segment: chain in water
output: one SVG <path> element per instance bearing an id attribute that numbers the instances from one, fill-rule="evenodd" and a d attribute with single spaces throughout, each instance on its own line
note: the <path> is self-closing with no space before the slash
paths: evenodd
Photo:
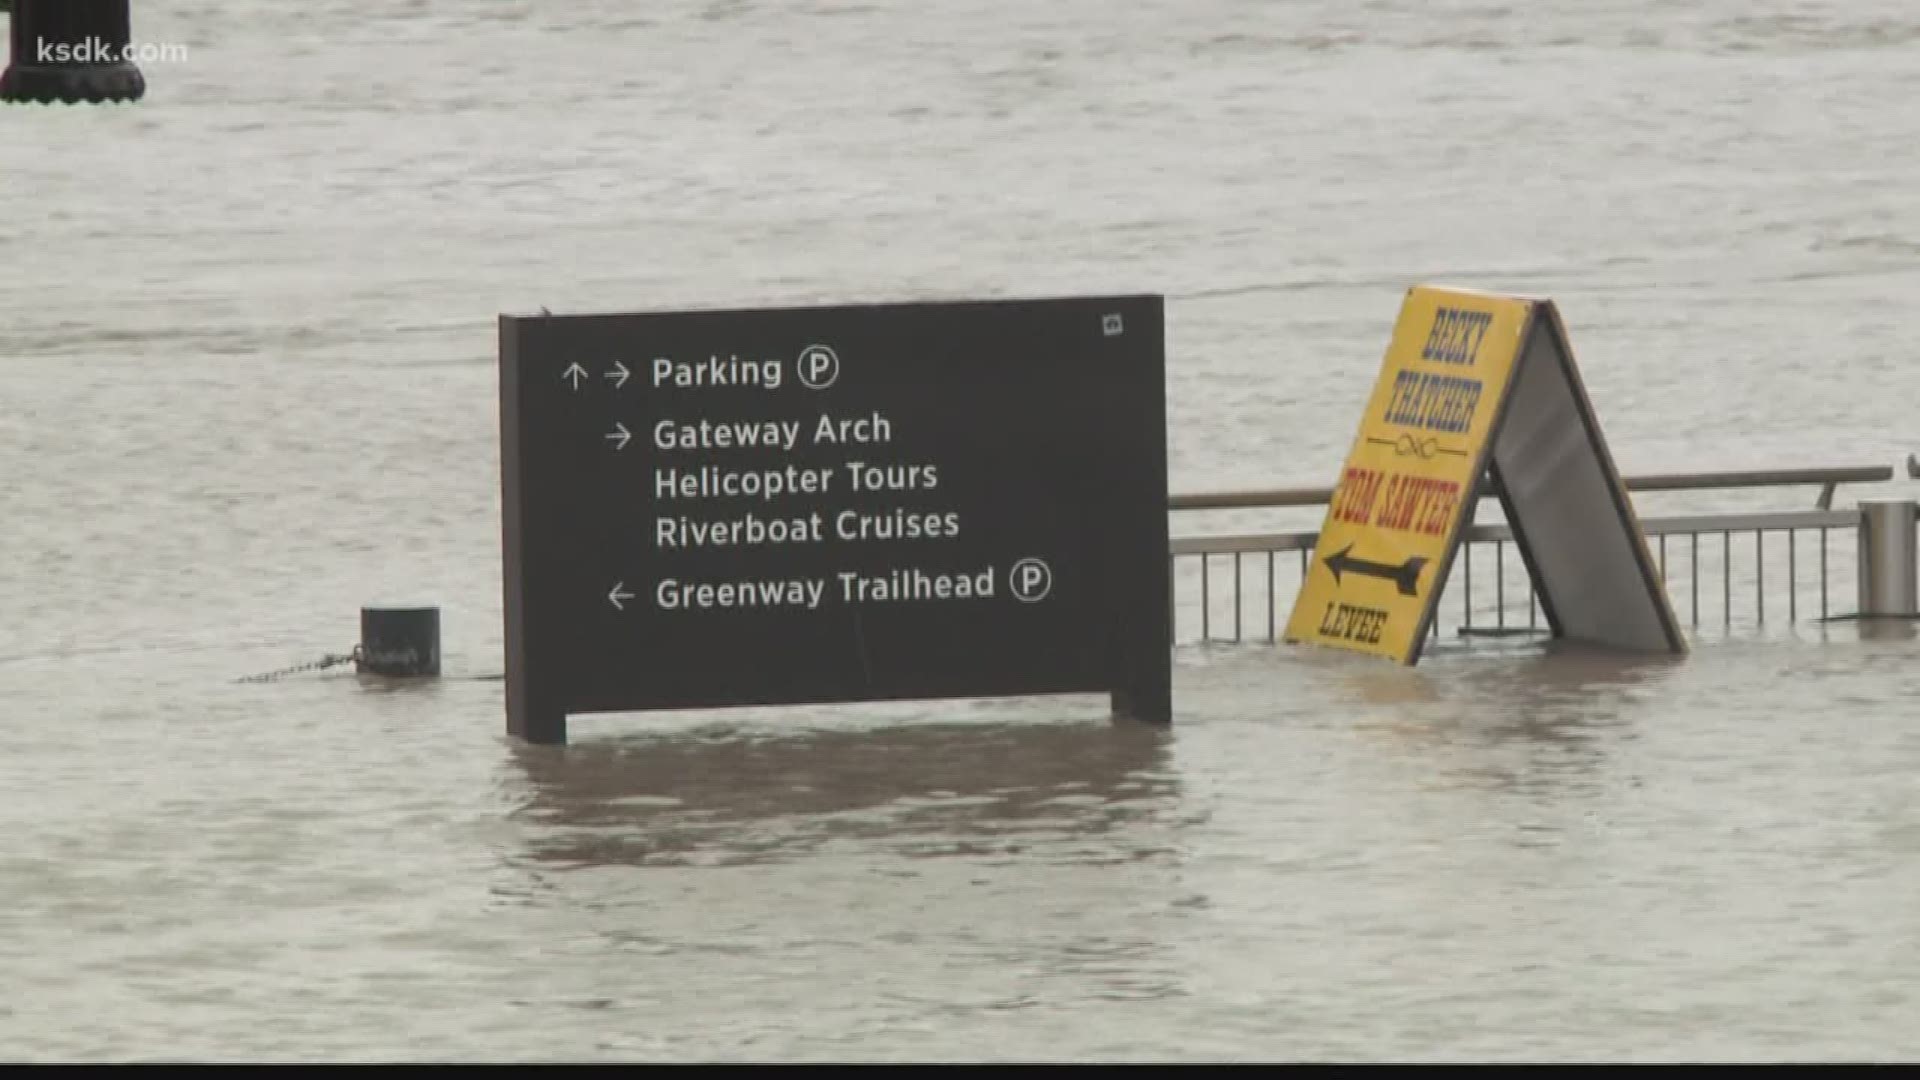
<path id="1" fill-rule="evenodd" d="M 331 654 L 323 657 L 319 660 L 287 668 L 244 677 L 235 681 L 242 683 L 250 683 L 274 681 L 291 675 L 314 671 L 319 671 L 357 660 L 361 657 L 361 647 L 357 644 L 350 652 L 343 654 Z"/>

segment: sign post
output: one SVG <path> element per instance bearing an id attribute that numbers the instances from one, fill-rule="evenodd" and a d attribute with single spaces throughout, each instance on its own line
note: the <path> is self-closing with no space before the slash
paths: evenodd
<path id="1" fill-rule="evenodd" d="M 1170 720 L 1163 309 L 1159 296 L 604 315 L 500 318 L 503 511 L 508 732 L 532 743 L 565 743 L 569 713 L 1109 691 L 1115 713 L 1158 723 Z"/>
<path id="2" fill-rule="evenodd" d="M 1683 637 L 1577 370 L 1557 309 L 1551 301 L 1423 286 L 1409 290 L 1356 440 L 1342 469 L 1308 573 L 1288 623 L 1285 640 L 1339 647 L 1416 663 L 1432 626 L 1439 594 L 1486 481 L 1499 498 L 1554 635 L 1635 651 L 1685 652 Z"/>

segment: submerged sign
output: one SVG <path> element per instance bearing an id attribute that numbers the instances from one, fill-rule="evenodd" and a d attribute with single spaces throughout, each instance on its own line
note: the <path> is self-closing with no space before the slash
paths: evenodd
<path id="1" fill-rule="evenodd" d="M 1416 656 L 1431 606 L 1486 463 L 1484 454 L 1529 321 L 1527 302 L 1493 297 L 1470 297 L 1417 288 L 1408 295 L 1355 442 L 1334 492 L 1312 565 L 1287 627 L 1288 640 L 1319 642 L 1406 659 Z"/>
<path id="2" fill-rule="evenodd" d="M 1111 690 L 1116 711 L 1161 722 L 1170 716 L 1163 317 L 1160 297 L 1132 297 L 576 316 L 501 317 L 501 367 L 508 731 L 532 742 L 565 742 L 568 713 Z"/>
<path id="3" fill-rule="evenodd" d="M 1499 497 L 1553 633 L 1560 636 L 1636 650 L 1682 652 L 1685 645 L 1572 358 L 1556 308 L 1550 301 L 1422 286 L 1408 292 L 1355 443 L 1342 471 L 1306 578 L 1287 626 L 1286 640 L 1334 646 L 1416 662 L 1431 626 L 1438 597 L 1486 477 Z"/>

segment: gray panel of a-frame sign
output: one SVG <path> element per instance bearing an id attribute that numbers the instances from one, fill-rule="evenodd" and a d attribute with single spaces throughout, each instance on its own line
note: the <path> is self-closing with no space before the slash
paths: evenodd
<path id="1" fill-rule="evenodd" d="M 1647 548 L 1551 303 L 1537 306 L 1529 337 L 1492 449 L 1492 472 L 1502 491 L 1502 504 L 1551 626 L 1558 637 L 1631 651 L 1681 654 L 1687 646 Z"/>

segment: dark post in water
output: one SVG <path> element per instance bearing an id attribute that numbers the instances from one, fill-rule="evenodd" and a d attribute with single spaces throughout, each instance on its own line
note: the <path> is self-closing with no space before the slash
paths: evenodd
<path id="1" fill-rule="evenodd" d="M 569 713 L 1109 691 L 1115 715 L 1164 724 L 1171 715 L 1163 315 L 1159 296 L 500 319 L 507 730 L 530 743 L 565 743 Z"/>
<path id="2" fill-rule="evenodd" d="M 440 614 L 436 607 L 362 607 L 360 648 L 356 657 L 358 671 L 392 678 L 434 678 L 440 675 Z"/>
<path id="3" fill-rule="evenodd" d="M 139 100 L 144 94 L 145 78 L 127 53 L 131 40 L 129 0 L 13 0 L 10 21 L 10 64 L 0 78 L 0 100 L 12 102 L 68 103 Z"/>

